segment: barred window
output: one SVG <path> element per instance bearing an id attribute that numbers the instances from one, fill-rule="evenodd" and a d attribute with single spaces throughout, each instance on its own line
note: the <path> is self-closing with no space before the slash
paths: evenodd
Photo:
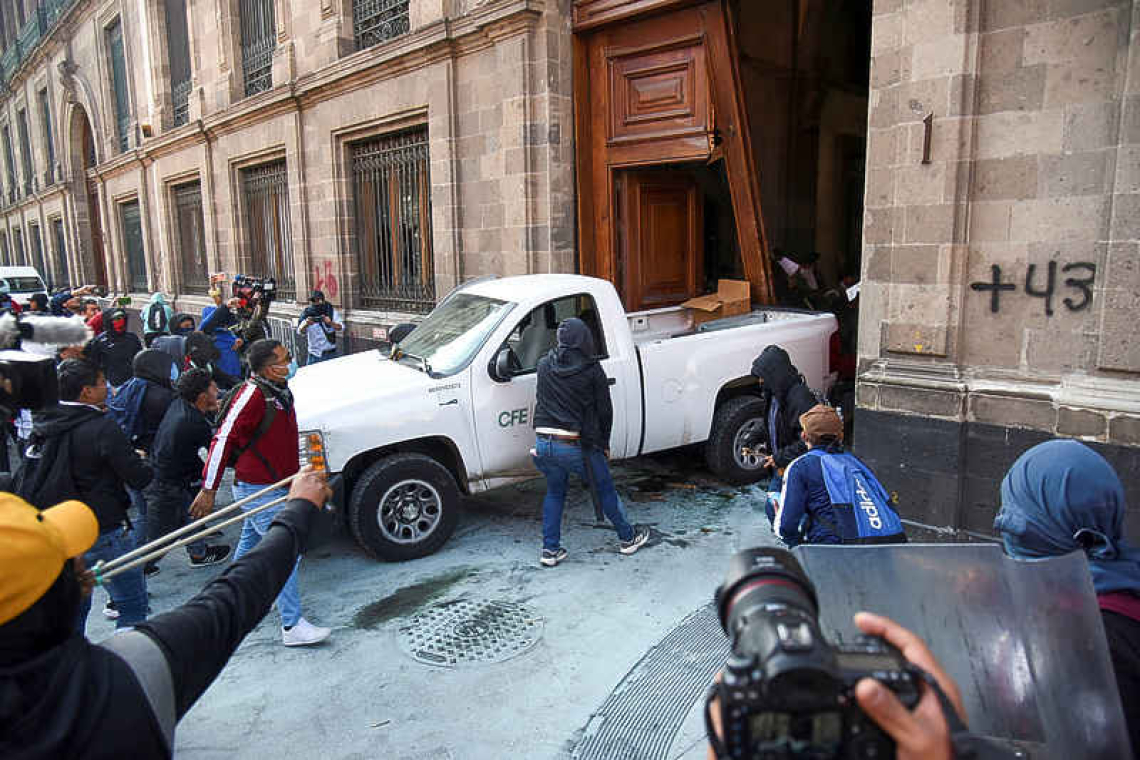
<path id="1" fill-rule="evenodd" d="M 9 125 L 5 125 L 2 130 L 3 145 L 5 157 L 5 163 L 7 186 L 7 199 L 9 203 L 13 203 L 19 198 L 19 187 L 17 182 L 15 161 Z"/>
<path id="2" fill-rule="evenodd" d="M 32 264 L 43 279 L 50 283 L 52 279 L 52 273 L 48 266 L 39 225 L 32 223 L 29 227 L 29 235 L 31 239 L 32 259 Z"/>
<path id="3" fill-rule="evenodd" d="M 141 216 L 139 202 L 135 200 L 122 204 L 120 208 L 123 240 L 127 259 L 128 287 L 133 292 L 146 292 L 149 288 L 145 252 L 141 224 Z"/>
<path id="4" fill-rule="evenodd" d="M 291 231 L 286 161 L 281 160 L 242 171 L 248 269 L 245 274 L 258 277 L 272 277 L 276 279 L 279 297 L 293 298 L 296 292 Z"/>
<path id="5" fill-rule="evenodd" d="M 272 89 L 272 58 L 277 38 L 273 0 L 240 0 L 240 19 L 245 95 L 249 96 Z"/>
<path id="6" fill-rule="evenodd" d="M 55 181 L 55 151 L 51 125 L 51 116 L 50 103 L 47 88 L 39 90 L 38 97 L 43 136 L 48 165 L 45 171 L 45 186 L 52 186 Z"/>
<path id="7" fill-rule="evenodd" d="M 62 285 L 68 285 L 71 281 L 66 249 L 64 227 L 62 219 L 57 218 L 51 221 L 55 248 L 55 271 L 56 282 Z"/>
<path id="8" fill-rule="evenodd" d="M 200 183 L 194 182 L 175 187 L 173 191 L 176 219 L 176 228 L 178 244 L 178 259 L 181 265 L 180 276 L 182 293 L 205 294 L 208 290 L 208 268 L 206 257 Z"/>
<path id="9" fill-rule="evenodd" d="M 185 0 L 165 0 L 165 16 L 167 39 L 167 50 L 170 73 L 173 119 L 173 126 L 177 127 L 189 123 L 189 98 L 191 87 L 191 68 L 188 38 L 187 17 Z"/>
<path id="10" fill-rule="evenodd" d="M 364 307 L 426 313 L 435 305 L 435 297 L 432 249 L 428 142 L 426 127 L 412 130 L 351 145 L 355 212 L 359 301 Z"/>
<path id="11" fill-rule="evenodd" d="M 4 265 L 9 266 L 13 265 L 9 245 L 8 236 L 6 232 L 0 231 L 0 261 L 2 261 Z"/>
<path id="12" fill-rule="evenodd" d="M 23 191 L 26 196 L 30 196 L 33 192 L 34 188 L 33 176 L 34 172 L 33 162 L 26 110 L 21 109 L 17 111 L 17 130 L 20 143 L 21 159 L 23 174 Z"/>
<path id="13" fill-rule="evenodd" d="M 353 0 L 353 16 L 356 50 L 362 50 L 406 33 L 410 30 L 409 7 L 409 0 Z"/>
<path id="14" fill-rule="evenodd" d="M 14 264 L 20 266 L 27 266 L 28 262 L 26 258 L 23 237 L 22 228 L 16 227 L 13 230 Z"/>
<path id="15" fill-rule="evenodd" d="M 115 108 L 116 130 L 120 153 L 129 149 L 130 111 L 122 27 L 121 21 L 117 18 L 114 23 L 105 30 L 106 41 L 110 63 Z"/>

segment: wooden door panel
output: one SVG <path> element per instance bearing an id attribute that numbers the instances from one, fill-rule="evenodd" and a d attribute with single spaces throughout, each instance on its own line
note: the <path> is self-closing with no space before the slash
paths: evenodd
<path id="1" fill-rule="evenodd" d="M 628 244 L 625 251 L 625 291 L 627 307 L 637 311 L 677 304 L 700 293 L 700 274 L 703 264 L 702 235 L 702 205 L 700 191 L 694 179 L 682 170 L 625 172 L 623 183 L 628 206 L 622 213 L 622 223 L 626 225 Z"/>
<path id="2" fill-rule="evenodd" d="M 708 86 L 703 41 L 697 37 L 688 40 L 647 47 L 628 52 L 607 51 L 610 112 L 607 141 L 610 146 L 640 142 L 696 137 L 706 139 L 708 128 Z"/>

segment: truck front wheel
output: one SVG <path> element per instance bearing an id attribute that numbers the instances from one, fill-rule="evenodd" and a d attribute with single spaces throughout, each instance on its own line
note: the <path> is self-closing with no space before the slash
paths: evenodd
<path id="1" fill-rule="evenodd" d="M 751 484 L 764 478 L 766 474 L 762 464 L 769 452 L 766 416 L 766 403 L 754 396 L 739 396 L 723 402 L 716 410 L 710 436 L 706 444 L 706 461 L 713 472 L 729 483 L 736 485 Z"/>
<path id="2" fill-rule="evenodd" d="M 402 453 L 386 456 L 369 467 L 355 484 L 349 504 L 349 525 L 356 540 L 365 550 L 377 558 L 386 561 L 400 561 L 427 556 L 440 548 L 454 531 L 458 517 L 460 494 L 452 474 L 435 459 L 419 453 Z"/>

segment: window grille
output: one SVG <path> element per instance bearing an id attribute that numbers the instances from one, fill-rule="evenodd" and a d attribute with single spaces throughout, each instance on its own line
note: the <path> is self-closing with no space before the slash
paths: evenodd
<path id="1" fill-rule="evenodd" d="M 171 91 L 173 115 L 173 126 L 177 127 L 189 123 L 189 97 L 191 89 L 191 69 L 185 0 L 166 0 L 165 7 L 168 58 L 170 69 Z"/>
<path id="2" fill-rule="evenodd" d="M 208 269 L 203 230 L 203 220 L 200 183 L 196 182 L 173 188 L 176 214 L 176 224 L 179 248 L 178 253 L 181 269 L 181 293 L 204 294 L 208 292 Z"/>
<path id="3" fill-rule="evenodd" d="M 55 219 L 51 221 L 54 239 L 56 257 L 55 264 L 56 282 L 62 286 L 67 286 L 71 281 L 67 256 L 64 228 L 62 219 Z"/>
<path id="4" fill-rule="evenodd" d="M 122 232 L 127 261 L 128 285 L 131 292 L 146 292 L 149 288 L 147 269 L 141 224 L 140 206 L 138 201 L 131 201 L 121 205 L 120 209 L 122 226 Z"/>
<path id="5" fill-rule="evenodd" d="M 8 200 L 9 203 L 13 203 L 19 198 L 19 187 L 17 181 L 14 154 L 9 126 L 5 125 L 2 130 L 5 156 Z"/>
<path id="6" fill-rule="evenodd" d="M 31 240 L 33 263 L 41 277 L 46 281 L 50 283 L 52 277 L 52 273 L 48 267 L 39 225 L 33 224 L 29 226 L 29 233 Z"/>
<path id="7" fill-rule="evenodd" d="M 246 97 L 271 89 L 272 85 L 272 62 L 273 52 L 276 46 L 276 30 L 273 0 L 240 0 L 240 19 L 245 93 Z"/>
<path id="8" fill-rule="evenodd" d="M 244 274 L 257 277 L 273 277 L 276 281 L 279 298 L 292 298 L 296 295 L 286 162 L 282 160 L 241 171 L 245 206 L 247 260 L 249 269 Z"/>
<path id="9" fill-rule="evenodd" d="M 29 196 L 34 192 L 33 180 L 34 172 L 26 110 L 20 109 L 17 113 L 17 130 L 20 143 L 21 159 L 23 174 L 23 189 L 24 195 Z"/>
<path id="10" fill-rule="evenodd" d="M 8 235 L 4 232 L 0 232 L 0 261 L 2 261 L 4 265 L 9 266 L 15 265 L 12 260 L 9 246 Z"/>
<path id="11" fill-rule="evenodd" d="M 430 183 L 429 179 L 427 129 L 420 129 L 370 140 L 352 146 L 352 173 L 355 199 L 356 253 L 359 276 L 359 302 L 365 307 L 412 312 L 429 312 L 435 303 L 434 275 L 431 239 Z"/>
<path id="12" fill-rule="evenodd" d="M 117 19 L 105 32 L 110 61 L 114 94 L 116 123 L 118 142 L 120 153 L 129 149 L 130 113 L 127 85 L 127 78 L 121 21 Z"/>
<path id="13" fill-rule="evenodd" d="M 52 186 L 55 181 L 55 164 L 56 160 L 51 125 L 51 118 L 50 103 L 47 89 L 41 89 L 38 94 L 39 107 L 48 166 L 45 171 L 45 186 Z"/>
<path id="14" fill-rule="evenodd" d="M 353 0 L 353 15 L 356 50 L 362 50 L 406 33 L 410 30 L 409 9 L 409 0 Z"/>
<path id="15" fill-rule="evenodd" d="M 17 227 L 13 229 L 14 257 L 14 264 L 18 266 L 27 266 L 28 262 L 26 258 L 24 246 L 22 229 Z"/>

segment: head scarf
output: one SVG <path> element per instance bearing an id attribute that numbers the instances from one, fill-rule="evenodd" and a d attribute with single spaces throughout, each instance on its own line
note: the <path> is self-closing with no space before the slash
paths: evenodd
<path id="1" fill-rule="evenodd" d="M 1140 591 L 1140 550 L 1130 545 L 1123 536 L 1125 509 L 1124 489 L 1115 471 L 1102 456 L 1087 446 L 1075 440 L 1052 440 L 1028 449 L 1012 466 L 1001 484 L 1001 507 L 994 521 L 994 528 L 1002 535 L 1007 553 L 1020 558 L 1040 558 L 1081 551 L 1087 555 L 1095 589 L 1098 594 L 1129 590 Z"/>

